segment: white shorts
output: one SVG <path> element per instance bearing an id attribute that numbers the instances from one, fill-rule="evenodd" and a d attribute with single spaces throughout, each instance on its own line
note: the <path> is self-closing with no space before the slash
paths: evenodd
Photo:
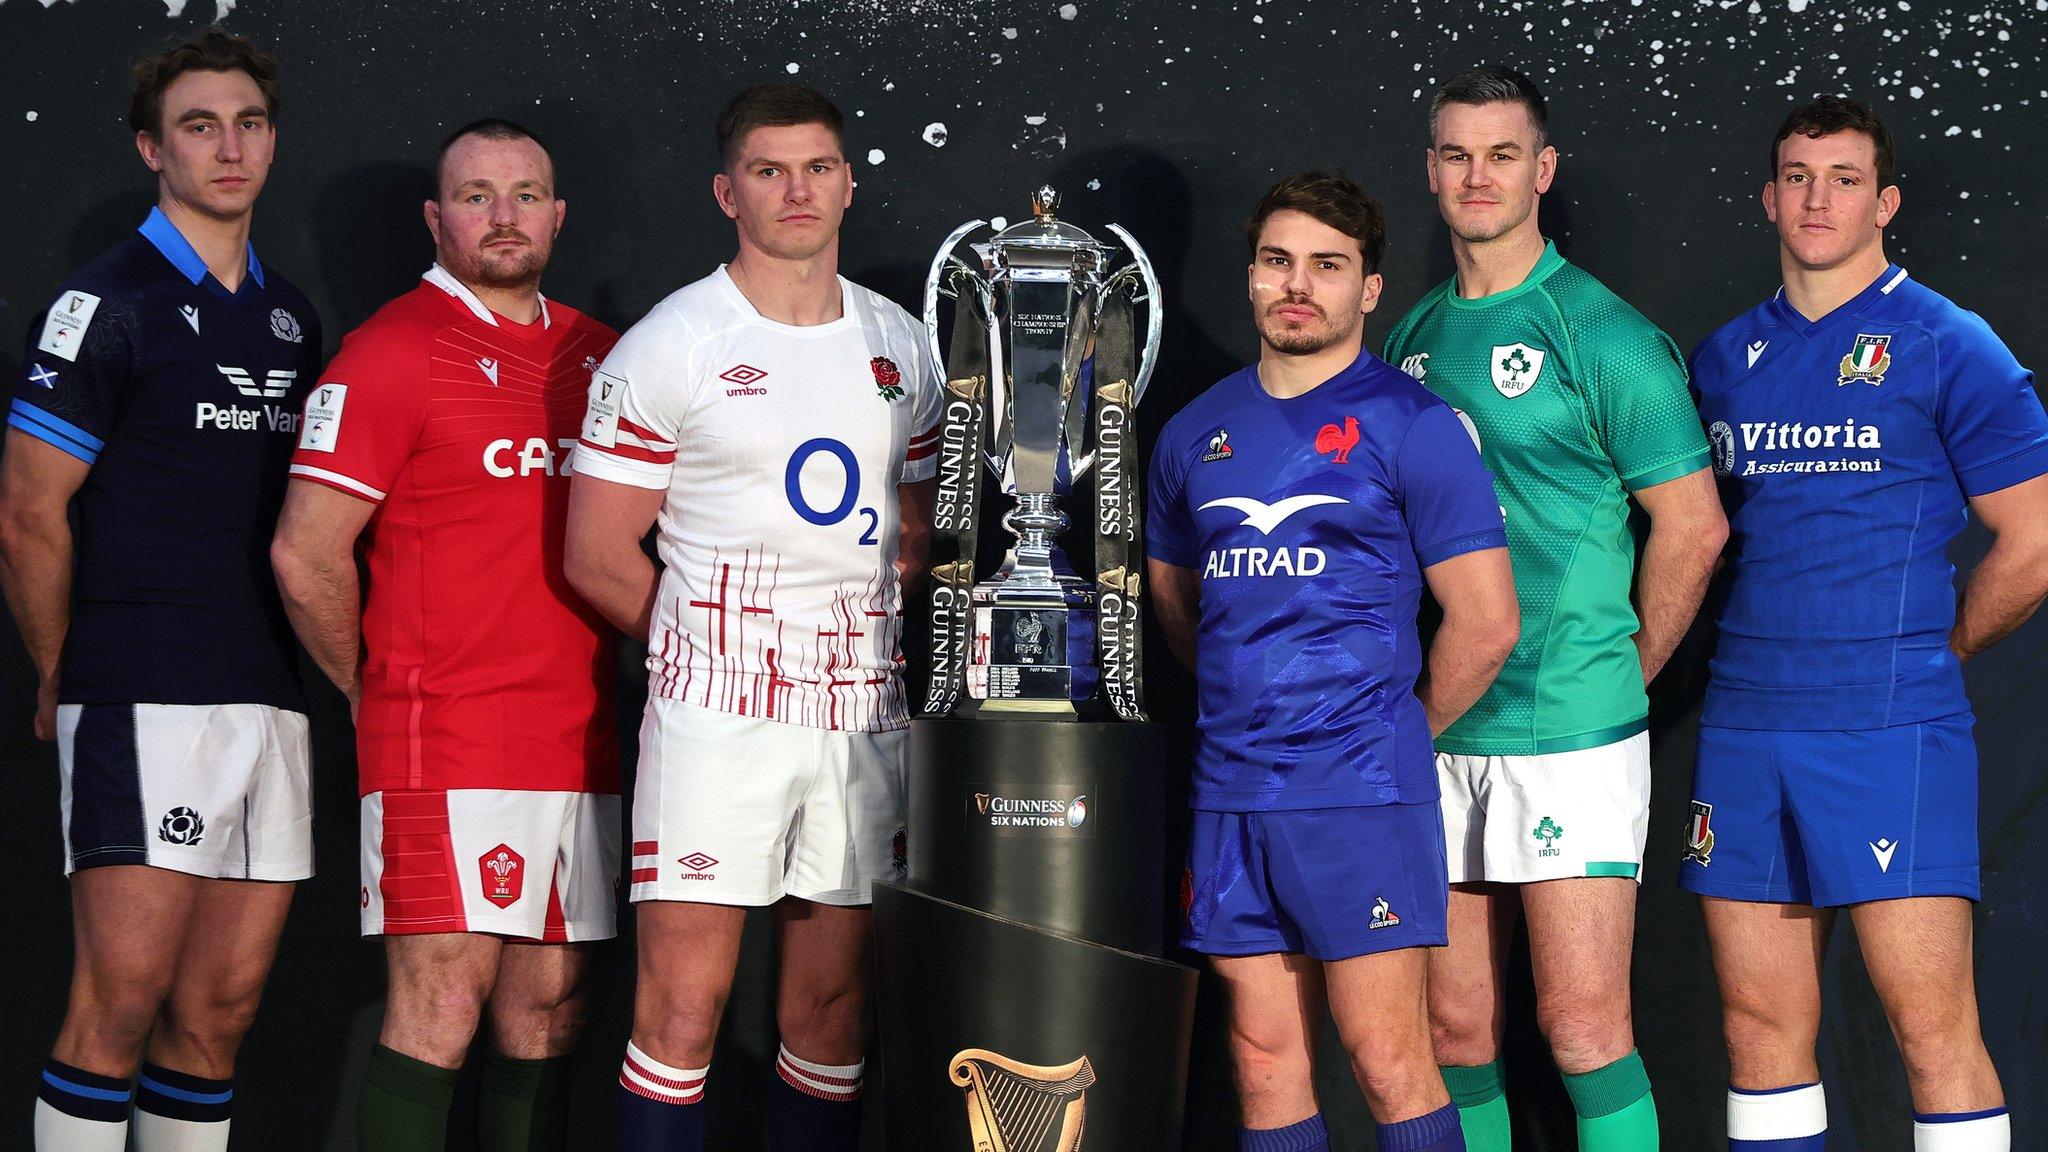
<path id="1" fill-rule="evenodd" d="M 605 940 L 615 935 L 621 828 L 619 795 L 562 791 L 451 789 L 380 791 L 361 798 L 362 934 L 368 936 L 475 932 L 549 942 Z"/>
<path id="2" fill-rule="evenodd" d="M 832 905 L 868 905 L 873 881 L 903 876 L 908 731 L 866 732 L 833 731 L 719 712 L 653 696 L 644 716 L 633 809 L 632 899 L 761 906 L 789 896 Z"/>
<path id="3" fill-rule="evenodd" d="M 1483 881 L 1521 883 L 1576 877 L 1640 876 L 1647 834 L 1651 785 L 1648 733 L 1639 733 L 1624 740 L 1594 748 L 1532 756 L 1436 755 L 1445 827 L 1450 882 Z"/>
<path id="4" fill-rule="evenodd" d="M 67 875 L 85 868 L 109 865 L 147 865 L 210 878 L 298 881 L 313 874 L 311 782 L 307 716 L 266 705 L 68 704 L 57 708 L 57 738 Z"/>

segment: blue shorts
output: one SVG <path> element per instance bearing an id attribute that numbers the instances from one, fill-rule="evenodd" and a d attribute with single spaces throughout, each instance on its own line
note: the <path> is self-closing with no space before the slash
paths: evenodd
<path id="1" fill-rule="evenodd" d="M 1209 955 L 1242 956 L 1286 952 L 1332 961 L 1373 953 L 1445 944 L 1448 888 L 1442 814 L 1433 803 L 1256 812 L 1195 811 L 1182 890 L 1184 947 Z"/>
<path id="2" fill-rule="evenodd" d="M 1856 731 L 1749 730 L 1702 726 L 1680 883 L 1694 893 L 1737 900 L 1827 907 L 1916 896 L 1956 896 L 1977 900 L 1980 894 L 1977 831 L 1977 766 L 1970 713 L 1920 723 Z"/>

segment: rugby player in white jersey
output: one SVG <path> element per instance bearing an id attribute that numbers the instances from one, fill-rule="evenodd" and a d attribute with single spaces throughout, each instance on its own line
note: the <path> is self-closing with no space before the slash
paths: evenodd
<path id="1" fill-rule="evenodd" d="M 903 309 L 837 275 L 840 222 L 854 195 L 839 110 L 813 90 L 775 84 L 741 92 L 718 118 L 717 204 L 737 225 L 738 251 L 730 263 L 669 296 L 627 332 L 596 374 L 574 463 L 565 570 L 576 591 L 625 632 L 648 640 L 649 689 L 632 815 L 632 898 L 638 903 L 639 993 L 621 1076 L 620 1148 L 701 1149 L 705 1090 L 717 1028 L 735 971 L 746 907 L 773 905 L 781 962 L 777 1015 L 781 1041 L 769 1110 L 769 1148 L 851 1152 L 859 1141 L 871 881 L 899 874 L 908 714 L 899 667 L 902 592 L 924 569 L 938 434 L 939 386 L 918 325 Z M 646 558 L 639 543 L 657 521 L 660 568 Z"/>

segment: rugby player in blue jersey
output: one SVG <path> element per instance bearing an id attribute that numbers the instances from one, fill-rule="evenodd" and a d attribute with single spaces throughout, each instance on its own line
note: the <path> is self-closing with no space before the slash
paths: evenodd
<path id="1" fill-rule="evenodd" d="M 1900 208 L 1891 136 L 1878 116 L 1854 101 L 1827 97 L 1794 110 L 1777 133 L 1762 206 L 1777 228 L 1783 290 L 1703 341 L 1691 364 L 1731 527 L 1719 643 L 1705 703 L 1681 884 L 1701 895 L 1720 988 L 1731 1069 L 1727 1130 L 1735 1152 L 1819 1152 L 1828 1126 L 1815 1052 L 1821 1009 L 1820 967 L 1837 909 L 1848 907 L 1865 964 L 1905 1058 L 1919 1152 L 2003 1152 L 2011 1142 L 2004 1096 L 1981 1037 L 1972 971 L 1972 903 L 1979 895 L 1976 756 L 1960 664 L 2025 622 L 2048 593 L 2048 422 L 2031 377 L 1986 324 L 1887 261 L 1882 234 Z M 1947 547 L 1972 515 L 1995 537 L 1958 599 Z"/>
<path id="2" fill-rule="evenodd" d="M 1311 1078 L 1313 1039 L 1325 994 L 1378 1130 L 1378 1148 L 1408 1152 L 1464 1149 L 1459 1122 L 1433 1058 L 1424 996 L 1425 948 L 1446 944 L 1447 869 L 1431 740 L 1482 695 L 1516 644 L 1520 619 L 1497 496 L 1463 416 L 1361 347 L 1362 318 L 1378 303 L 1386 228 L 1378 205 L 1348 178 L 1311 172 L 1280 181 L 1248 221 L 1250 302 L 1262 345 L 1260 361 L 1226 378 L 1185 407 L 1162 431 L 1151 466 L 1149 568 L 1159 617 L 1175 656 L 1197 674 L 1201 731 L 1194 775 L 1183 943 L 1210 956 L 1230 999 L 1230 1052 L 1242 1106 L 1240 1148 L 1256 1152 L 1312 1152 L 1329 1147 Z M 1443 608 L 1443 623 L 1425 655 L 1415 620 L 1425 586 Z"/>
<path id="3" fill-rule="evenodd" d="M 254 255 L 249 226 L 276 147 L 277 61 L 248 41 L 213 27 L 135 66 L 129 119 L 143 163 L 157 176 L 158 204 L 136 232 L 68 279 L 32 338 L 11 405 L 0 483 L 0 582 L 41 680 L 34 730 L 57 743 L 76 953 L 66 1019 L 38 1085 L 34 1143 L 39 1152 L 122 1152 L 131 1133 L 140 1152 L 217 1152 L 227 1147 L 234 1057 L 256 1008 L 295 885 L 312 871 L 309 750 L 292 638 L 267 561 L 305 391 L 319 367 L 320 333 L 310 302 Z"/>

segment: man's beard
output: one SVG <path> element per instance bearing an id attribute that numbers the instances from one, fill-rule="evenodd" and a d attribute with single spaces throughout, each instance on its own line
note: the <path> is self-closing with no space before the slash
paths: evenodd
<path id="1" fill-rule="evenodd" d="M 1473 231 L 1462 231 L 1453 225 L 1452 230 L 1459 240 L 1469 244 L 1474 244 L 1490 242 L 1508 234 L 1521 225 L 1529 218 L 1535 202 L 1532 197 L 1520 214 L 1496 227 L 1487 227 Z"/>
<path id="2" fill-rule="evenodd" d="M 507 257 L 496 257 L 484 251 L 475 251 L 465 254 L 459 262 L 458 278 L 466 282 L 494 289 L 511 289 L 527 287 L 538 283 L 548 255 L 536 247 L 530 245 Z"/>
<path id="3" fill-rule="evenodd" d="M 1321 328 L 1291 328 L 1269 315 L 1261 315 L 1257 326 L 1264 342 L 1277 351 L 1289 355 L 1310 355 L 1324 350 L 1349 338 L 1357 328 L 1359 321 L 1355 316 L 1351 323 L 1342 325 L 1331 322 L 1325 312 Z M 1301 301 L 1283 301 L 1272 306 L 1273 309 L 1291 305 L 1301 305 Z"/>

